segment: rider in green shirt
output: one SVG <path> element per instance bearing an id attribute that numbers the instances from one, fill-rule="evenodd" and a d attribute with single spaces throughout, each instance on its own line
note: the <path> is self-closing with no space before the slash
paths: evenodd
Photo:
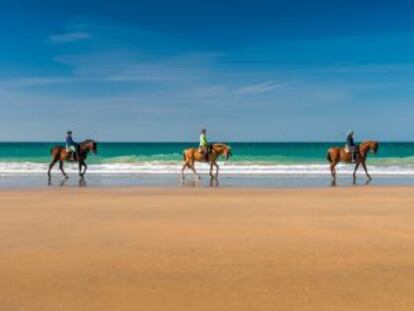
<path id="1" fill-rule="evenodd" d="M 200 140 L 199 151 L 204 155 L 205 161 L 208 161 L 208 146 L 209 146 L 206 135 L 206 129 L 202 129 L 201 131 Z"/>

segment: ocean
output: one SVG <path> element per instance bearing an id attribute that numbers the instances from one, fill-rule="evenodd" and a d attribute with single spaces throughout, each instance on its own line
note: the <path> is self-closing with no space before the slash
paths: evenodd
<path id="1" fill-rule="evenodd" d="M 234 143 L 227 143 L 232 147 L 233 157 L 227 161 L 222 158 L 219 162 L 221 175 L 238 175 L 255 176 L 262 175 L 285 176 L 330 176 L 329 167 L 326 159 L 327 149 L 332 146 L 343 146 L 343 143 L 260 143 L 256 142 Z M 196 146 L 196 143 L 117 143 L 103 142 L 98 144 L 98 154 L 88 156 L 88 174 L 100 175 L 145 174 L 166 175 L 179 174 L 182 162 L 182 153 L 185 148 Z M 50 149 L 58 143 L 8 143 L 0 143 L 0 176 L 46 174 L 48 164 L 50 160 Z M 369 172 L 374 176 L 414 176 L 414 143 L 398 142 L 381 143 L 377 155 L 370 154 L 368 161 Z M 348 174 L 352 172 L 353 166 L 340 164 L 338 168 L 338 174 Z M 65 167 L 69 173 L 76 173 L 76 165 L 67 163 Z M 199 164 L 195 167 L 202 173 L 206 173 L 208 169 L 207 164 Z M 53 173 L 59 174 L 57 164 Z"/>

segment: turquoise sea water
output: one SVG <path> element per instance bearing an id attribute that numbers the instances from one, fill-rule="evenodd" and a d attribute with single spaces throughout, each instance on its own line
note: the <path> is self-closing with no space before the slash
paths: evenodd
<path id="1" fill-rule="evenodd" d="M 228 161 L 222 163 L 222 172 L 232 174 L 328 174 L 326 157 L 327 149 L 332 146 L 342 146 L 343 143 L 230 143 L 234 156 Z M 196 146 L 196 143 L 98 143 L 98 155 L 91 155 L 88 160 L 91 173 L 111 174 L 116 173 L 141 173 L 162 174 L 177 173 L 180 168 L 182 157 L 182 151 L 186 148 Z M 57 143 L 0 143 L 0 174 L 43 173 L 50 159 L 50 149 Z M 371 155 L 368 162 L 374 174 L 397 175 L 414 175 L 414 143 L 381 143 L 378 155 Z M 353 168 L 349 166 L 340 166 L 339 169 L 348 170 Z M 206 165 L 199 164 L 200 169 L 206 171 Z M 70 164 L 67 169 L 75 169 Z"/>

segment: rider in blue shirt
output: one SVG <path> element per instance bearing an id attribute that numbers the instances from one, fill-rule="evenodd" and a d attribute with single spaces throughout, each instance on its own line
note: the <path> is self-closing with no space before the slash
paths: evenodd
<path id="1" fill-rule="evenodd" d="M 66 151 L 71 153 L 71 160 L 75 161 L 75 155 L 78 156 L 78 146 L 74 141 L 72 137 L 72 131 L 68 131 L 66 137 Z"/>
<path id="2" fill-rule="evenodd" d="M 351 129 L 349 132 L 348 130 L 347 141 L 347 146 L 350 151 L 352 154 L 352 162 L 355 162 L 356 160 L 356 145 L 355 145 L 353 137 L 354 133 Z"/>

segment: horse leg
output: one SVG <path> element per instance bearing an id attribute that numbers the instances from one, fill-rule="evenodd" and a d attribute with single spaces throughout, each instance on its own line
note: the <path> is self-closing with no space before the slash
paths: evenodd
<path id="1" fill-rule="evenodd" d="M 83 177 L 85 175 L 87 168 L 87 166 L 85 162 L 84 161 L 80 161 L 82 162 L 79 162 L 79 173 L 80 177 Z M 83 173 L 82 170 L 82 165 L 84 168 Z"/>
<path id="2" fill-rule="evenodd" d="M 213 163 L 210 163 L 210 169 L 209 174 L 211 178 L 211 180 L 214 180 L 213 169 Z"/>
<path id="3" fill-rule="evenodd" d="M 59 167 L 62 173 L 67 180 L 68 178 L 68 176 L 65 172 L 63 166 L 63 162 L 61 159 L 59 162 Z"/>
<path id="4" fill-rule="evenodd" d="M 216 163 L 214 163 L 214 164 L 216 168 L 216 172 L 215 176 L 216 182 L 218 180 L 219 168 L 218 164 Z"/>
<path id="5" fill-rule="evenodd" d="M 190 167 L 193 172 L 197 177 L 199 179 L 201 179 L 201 177 L 196 171 L 194 167 L 194 163 L 195 162 L 191 163 Z"/>
<path id="6" fill-rule="evenodd" d="M 52 161 L 49 165 L 48 172 L 48 178 L 51 179 L 51 170 L 56 163 L 57 161 L 56 157 L 55 159 L 54 157 Z"/>
<path id="7" fill-rule="evenodd" d="M 360 163 L 357 163 L 354 170 L 353 174 L 353 178 L 355 182 L 356 180 L 356 173 L 359 167 Z"/>
<path id="8" fill-rule="evenodd" d="M 186 162 L 185 162 L 182 167 L 181 172 L 181 178 L 184 179 L 185 177 L 184 172 L 187 167 L 188 167 L 188 163 Z"/>
<path id="9" fill-rule="evenodd" d="M 368 172 L 367 167 L 365 162 L 362 162 L 362 167 L 363 165 L 364 170 L 369 181 L 373 180 L 372 179 L 372 178 Z"/>
<path id="10" fill-rule="evenodd" d="M 84 169 L 83 174 L 84 176 L 86 172 L 88 167 L 86 163 L 84 161 L 83 163 Z"/>
<path id="11" fill-rule="evenodd" d="M 336 180 L 336 168 L 335 168 L 337 164 L 338 163 L 335 162 L 331 163 L 330 167 L 331 173 L 333 180 Z"/>

